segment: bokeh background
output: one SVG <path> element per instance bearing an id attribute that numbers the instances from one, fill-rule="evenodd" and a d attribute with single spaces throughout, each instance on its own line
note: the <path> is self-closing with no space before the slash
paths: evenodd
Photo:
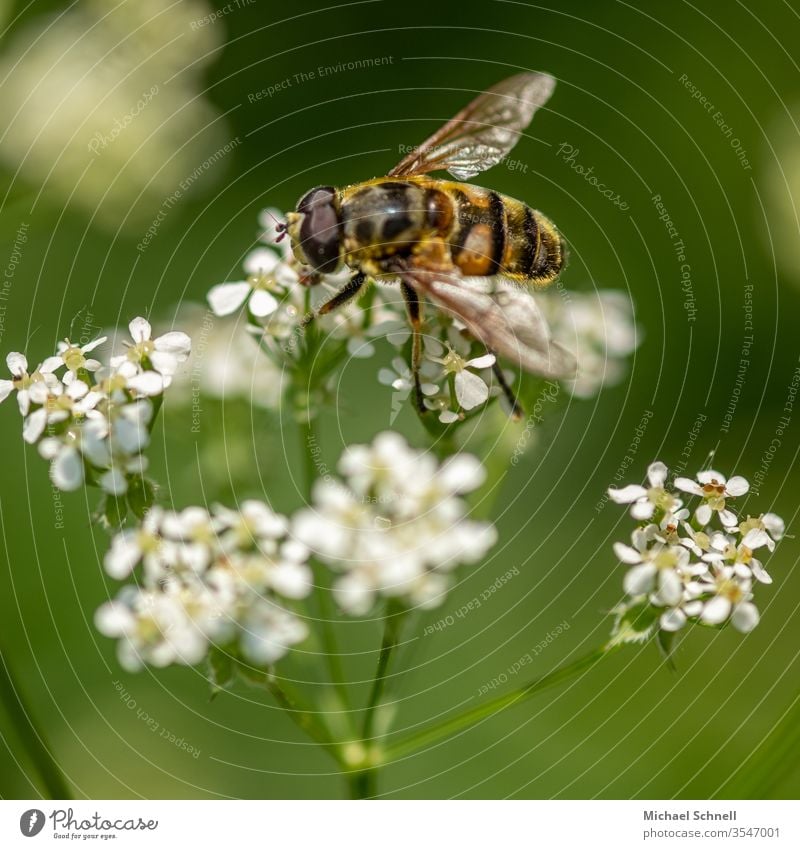
<path id="1" fill-rule="evenodd" d="M 411 670 L 400 683 L 397 726 L 407 729 L 465 703 L 563 622 L 570 624 L 520 677 L 541 673 L 605 640 L 623 576 L 610 547 L 631 529 L 623 510 L 600 501 L 622 465 L 624 481 L 639 481 L 653 458 L 694 473 L 716 449 L 715 467 L 761 483 L 746 508 L 784 515 L 789 534 L 770 563 L 775 584 L 761 591 L 762 624 L 750 635 L 694 629 L 681 641 L 672 671 L 652 646 L 622 651 L 579 679 L 383 772 L 380 792 L 392 797 L 795 797 L 800 789 L 797 524 L 800 408 L 784 409 L 800 352 L 800 239 L 795 198 L 800 187 L 799 13 L 796 4 L 567 2 L 374 0 L 336 5 L 267 2 L 4 2 L 0 3 L 1 345 L 38 361 L 66 334 L 87 338 L 141 313 L 172 324 L 179 305 L 202 301 L 211 284 L 239 277 L 239 263 L 258 235 L 255 217 L 263 206 L 289 207 L 312 184 L 345 184 L 381 174 L 481 89 L 520 69 L 547 70 L 559 79 L 556 94 L 512 155 L 516 167 L 499 166 L 478 181 L 544 209 L 566 235 L 572 258 L 562 280 L 568 289 L 617 288 L 630 293 L 644 337 L 624 382 L 590 401 L 572 401 L 535 434 L 536 446 L 506 477 L 497 508 L 501 542 L 490 562 L 465 574 L 444 608 L 417 622 L 407 636 Z M 0 408 L 0 622 L 0 648 L 78 797 L 337 797 L 344 791 L 326 756 L 309 745 L 267 698 L 242 686 L 211 701 L 203 670 L 121 671 L 112 642 L 94 632 L 91 613 L 117 589 L 100 568 L 105 534 L 89 525 L 95 493 L 58 494 L 48 482 L 46 464 L 21 442 L 13 400 Z M 290 417 L 232 397 L 223 402 L 205 398 L 199 434 L 186 407 L 167 410 L 152 451 L 154 470 L 177 505 L 257 493 L 287 511 L 299 505 L 297 436 Z M 321 417 L 323 457 L 332 466 L 342 447 L 388 426 L 391 401 L 375 374 L 392 353 L 387 345 L 372 360 L 349 362 L 342 375 L 339 406 Z M 37 779 L 4 715 L 0 715 L 0 795 L 36 796 Z M 377 657 L 378 622 L 343 625 L 348 675 L 366 683 Z M 432 637 L 423 628 L 477 596 L 514 564 L 520 572 L 478 609 Z M 291 674 L 312 682 L 320 665 L 312 647 Z M 416 445 L 425 435 L 408 410 L 395 423 Z M 575 169 L 587 168 L 620 199 L 615 205 Z M 678 237 L 658 218 L 667 210 Z M 751 291 L 753 328 L 744 323 Z"/>

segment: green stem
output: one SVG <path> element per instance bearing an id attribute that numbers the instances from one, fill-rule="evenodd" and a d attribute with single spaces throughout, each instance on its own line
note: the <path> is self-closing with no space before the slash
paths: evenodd
<path id="1" fill-rule="evenodd" d="M 18 736 L 40 776 L 49 799 L 72 799 L 72 793 L 59 767 L 53 757 L 49 745 L 41 732 L 36 727 L 31 710 L 25 703 L 19 688 L 14 685 L 5 657 L 0 655 L 0 700 Z"/>
<path id="2" fill-rule="evenodd" d="M 349 698 L 338 643 L 334 629 L 334 611 L 331 601 L 329 588 L 325 585 L 326 574 L 324 568 L 316 568 L 317 599 L 319 608 L 322 637 L 329 674 L 343 708 L 349 711 Z M 310 500 L 314 483 L 317 477 L 317 459 L 319 455 L 314 453 L 314 448 L 319 449 L 311 416 L 301 416 L 300 425 L 300 434 L 303 444 L 306 498 Z"/>
<path id="3" fill-rule="evenodd" d="M 352 772 L 348 774 L 348 786 L 351 799 L 367 799 L 372 798 L 375 794 L 377 789 L 376 784 L 376 770 L 372 769 L 368 769 L 358 772 Z"/>
<path id="4" fill-rule="evenodd" d="M 570 678 L 590 667 L 602 658 L 614 651 L 617 647 L 605 646 L 571 663 L 532 681 L 525 685 L 481 704 L 387 747 L 384 753 L 384 763 L 391 762 L 414 752 L 422 747 L 438 741 L 475 724 L 519 702 L 525 701 L 533 696 Z"/>
<path id="5" fill-rule="evenodd" d="M 384 633 L 375 675 L 364 715 L 362 730 L 362 740 L 368 747 L 372 739 L 376 710 L 380 703 L 385 689 L 389 664 L 393 653 L 398 644 L 404 611 L 399 605 L 389 602 L 387 606 L 385 618 Z"/>
<path id="6" fill-rule="evenodd" d="M 265 686 L 278 703 L 286 712 L 294 723 L 312 739 L 333 756 L 333 757 L 340 766 L 342 762 L 340 749 L 330 738 L 326 730 L 318 723 L 314 714 L 307 710 L 298 706 L 296 702 L 286 693 L 272 673 L 267 673 L 265 680 Z"/>

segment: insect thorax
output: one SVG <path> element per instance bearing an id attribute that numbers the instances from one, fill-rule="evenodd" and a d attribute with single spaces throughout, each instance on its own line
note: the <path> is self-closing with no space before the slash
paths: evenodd
<path id="1" fill-rule="evenodd" d="M 358 185 L 344 191 L 341 206 L 346 252 L 375 256 L 401 253 L 412 248 L 429 230 L 426 207 L 426 192 L 424 188 L 411 182 L 387 180 Z"/>

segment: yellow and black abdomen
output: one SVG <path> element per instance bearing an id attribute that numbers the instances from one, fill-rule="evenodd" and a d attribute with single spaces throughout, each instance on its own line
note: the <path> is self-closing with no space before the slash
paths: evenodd
<path id="1" fill-rule="evenodd" d="M 553 281 L 560 271 L 564 262 L 564 243 L 555 226 L 540 212 L 515 199 L 490 190 L 462 183 L 447 181 L 437 181 L 441 190 L 453 199 L 456 211 L 447 239 L 453 263 L 466 276 L 488 276 L 499 275 L 544 286 Z"/>

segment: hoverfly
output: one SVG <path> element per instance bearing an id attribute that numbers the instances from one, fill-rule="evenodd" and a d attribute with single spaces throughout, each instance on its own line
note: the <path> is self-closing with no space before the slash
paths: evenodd
<path id="1" fill-rule="evenodd" d="M 419 375 L 422 355 L 423 299 L 459 319 L 471 334 L 493 352 L 507 357 L 529 372 L 549 377 L 564 377 L 574 372 L 573 356 L 549 337 L 548 328 L 529 290 L 550 284 L 560 272 L 566 254 L 563 239 L 548 218 L 519 200 L 465 183 L 428 177 L 429 172 L 445 170 L 462 182 L 498 163 L 510 152 L 536 112 L 551 96 L 556 80 L 544 73 L 520 73 L 504 80 L 480 95 L 392 169 L 387 176 L 340 188 L 321 186 L 307 192 L 279 230 L 288 232 L 296 260 L 312 269 L 308 282 L 346 266 L 353 272 L 347 284 L 303 323 L 336 309 L 358 295 L 369 281 L 399 281 L 412 330 L 412 365 L 418 409 L 425 411 Z M 521 411 L 497 364 L 494 371 L 515 412 Z"/>

